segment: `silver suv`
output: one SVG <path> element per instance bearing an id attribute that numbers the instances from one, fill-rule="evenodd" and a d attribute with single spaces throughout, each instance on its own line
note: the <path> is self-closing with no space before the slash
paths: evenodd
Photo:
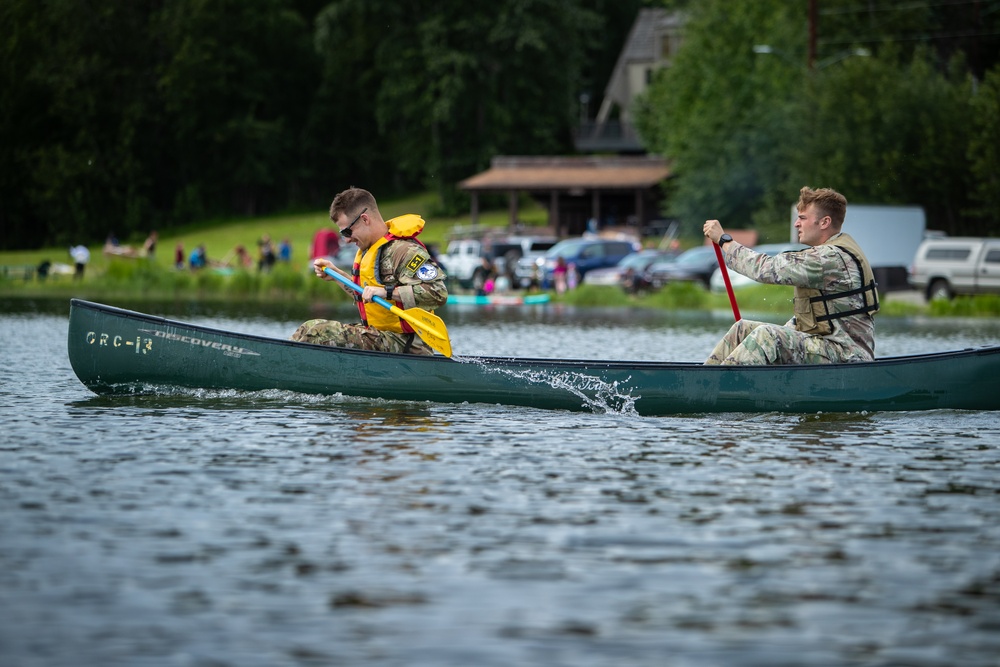
<path id="1" fill-rule="evenodd" d="M 950 299 L 956 295 L 971 295 L 985 293 L 1000 293 L 1000 239 L 963 237 L 928 238 L 919 246 L 909 272 L 909 282 L 916 289 L 923 291 L 928 301 L 938 298 Z"/>

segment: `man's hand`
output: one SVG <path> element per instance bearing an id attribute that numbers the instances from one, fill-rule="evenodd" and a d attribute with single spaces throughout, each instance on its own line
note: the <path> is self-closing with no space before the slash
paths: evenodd
<path id="1" fill-rule="evenodd" d="M 384 287 L 374 286 L 369 285 L 364 288 L 362 295 L 362 300 L 366 303 L 371 303 L 375 295 L 384 299 L 388 296 Z"/>
<path id="2" fill-rule="evenodd" d="M 346 277 L 346 274 L 335 266 L 332 262 L 324 258 L 316 258 L 313 263 L 314 265 L 314 270 L 316 275 L 321 278 L 328 281 L 332 281 L 335 279 L 325 273 L 324 269 L 328 267 Z"/>
<path id="3" fill-rule="evenodd" d="M 724 232 L 724 231 L 719 220 L 709 220 L 704 223 L 703 230 L 704 236 L 710 239 L 713 243 L 718 244 L 719 240 Z"/>
<path id="4" fill-rule="evenodd" d="M 328 267 L 349 280 L 353 280 L 353 277 L 340 269 L 332 262 L 324 258 L 316 258 L 313 263 L 316 275 L 326 281 L 333 281 L 336 279 L 326 273 L 324 269 Z M 353 298 L 357 298 L 357 293 L 349 287 L 338 282 L 338 286 L 347 294 Z"/>

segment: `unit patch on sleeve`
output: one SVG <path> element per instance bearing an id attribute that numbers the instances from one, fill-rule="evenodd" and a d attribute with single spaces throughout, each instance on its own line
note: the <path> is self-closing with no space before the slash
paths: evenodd
<path id="1" fill-rule="evenodd" d="M 416 277 L 423 281 L 428 281 L 436 279 L 439 275 L 437 267 L 430 263 L 424 263 L 416 272 Z"/>
<path id="2" fill-rule="evenodd" d="M 406 268 L 411 271 L 415 271 L 425 262 L 427 258 L 421 254 L 416 254 L 408 263 Z"/>

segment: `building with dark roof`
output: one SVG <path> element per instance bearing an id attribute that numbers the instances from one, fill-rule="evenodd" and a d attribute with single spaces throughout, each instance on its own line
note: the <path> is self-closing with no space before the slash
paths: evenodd
<path id="1" fill-rule="evenodd" d="M 595 222 L 599 228 L 632 226 L 642 229 L 658 218 L 663 195 L 662 184 L 671 174 L 667 162 L 661 157 L 647 154 L 631 124 L 631 105 L 635 97 L 646 89 L 656 69 L 668 66 L 679 45 L 683 22 L 681 15 L 661 9 L 641 9 L 618 59 L 596 118 L 592 121 L 583 118 L 575 133 L 575 146 L 580 153 L 606 153 L 602 155 L 560 156 L 499 156 L 492 158 L 490 169 L 460 181 L 459 188 L 471 194 L 471 224 L 478 224 L 480 195 L 507 193 L 509 205 L 509 223 L 513 228 L 518 222 L 518 197 L 525 192 L 548 208 L 550 227 L 561 236 L 582 234 Z M 581 109 L 586 109 L 587 101 L 581 98 Z"/>

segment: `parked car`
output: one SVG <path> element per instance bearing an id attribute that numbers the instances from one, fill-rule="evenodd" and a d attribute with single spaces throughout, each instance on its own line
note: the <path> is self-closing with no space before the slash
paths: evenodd
<path id="1" fill-rule="evenodd" d="M 493 259 L 495 267 L 498 273 L 513 273 L 518 260 L 529 254 L 539 255 L 552 248 L 558 241 L 556 237 L 538 236 L 512 236 L 494 240 L 487 249 Z"/>
<path id="2" fill-rule="evenodd" d="M 752 247 L 754 251 L 772 256 L 782 252 L 800 250 L 810 247 L 800 243 L 776 243 L 774 244 L 762 244 Z M 728 270 L 731 286 L 735 289 L 752 285 L 761 284 L 732 270 Z M 716 267 L 710 279 L 710 290 L 717 292 L 722 292 L 726 290 L 724 280 L 721 271 L 718 267 L 716 259 Z"/>
<path id="3" fill-rule="evenodd" d="M 712 274 L 718 267 L 717 260 L 714 249 L 710 246 L 699 246 L 685 251 L 675 258 L 655 262 L 646 270 L 645 281 L 654 289 L 658 289 L 670 282 L 697 282 L 706 288 L 710 288 L 710 281 Z"/>
<path id="4" fill-rule="evenodd" d="M 504 273 L 520 258 L 527 254 L 539 254 L 554 246 L 558 241 L 555 237 L 539 236 L 502 236 L 479 239 L 467 238 L 455 239 L 449 242 L 445 253 L 438 258 L 444 267 L 449 277 L 464 287 L 471 287 L 478 269 L 483 266 L 483 258 L 489 259 L 497 273 Z"/>
<path id="5" fill-rule="evenodd" d="M 665 259 L 678 254 L 654 249 L 644 249 L 629 254 L 612 267 L 597 269 L 588 272 L 583 280 L 584 284 L 592 285 L 623 286 L 623 279 L 627 276 L 642 275 L 652 263 L 661 259 Z"/>
<path id="6" fill-rule="evenodd" d="M 563 258 L 567 264 L 572 264 L 581 280 L 592 270 L 613 266 L 623 258 L 641 248 L 638 243 L 624 241 L 601 239 L 571 238 L 559 242 L 541 256 L 534 260 L 534 265 L 527 264 L 522 257 L 516 270 L 519 282 L 524 278 L 537 280 L 542 288 L 549 288 L 553 283 L 553 272 L 558 258 Z"/>
<path id="7" fill-rule="evenodd" d="M 947 237 L 926 239 L 920 244 L 909 270 L 909 284 L 923 293 L 928 301 L 938 298 L 950 299 L 957 295 L 970 295 L 986 293 L 1000 293 L 1000 238 Z"/>
<path id="8" fill-rule="evenodd" d="M 477 239 L 456 239 L 449 242 L 445 252 L 438 258 L 447 274 L 449 279 L 456 281 L 463 287 L 471 286 L 474 273 L 477 268 L 481 266 L 484 251 L 482 242 Z"/>
<path id="9" fill-rule="evenodd" d="M 544 261 L 545 251 L 540 252 L 529 252 L 524 254 L 514 265 L 514 286 L 523 289 L 533 287 L 540 287 L 542 284 L 542 276 L 541 265 Z"/>

